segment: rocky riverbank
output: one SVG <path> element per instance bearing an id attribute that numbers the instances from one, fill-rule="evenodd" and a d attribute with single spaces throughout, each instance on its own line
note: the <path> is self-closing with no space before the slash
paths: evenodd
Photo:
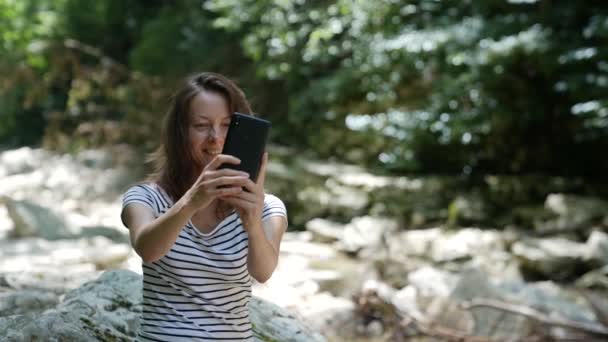
<path id="1" fill-rule="evenodd" d="M 290 151 L 274 148 L 267 181 L 269 191 L 278 195 L 287 203 L 291 226 L 282 244 L 280 264 L 267 284 L 255 284 L 253 312 L 260 339 L 290 340 L 381 341 L 434 337 L 447 340 L 473 336 L 495 339 L 554 338 L 608 339 L 608 204 L 603 198 L 604 191 L 574 179 L 488 176 L 474 184 L 456 177 L 390 177 L 374 175 L 356 166 L 289 158 Z M 141 261 L 129 246 L 127 232 L 119 220 L 121 192 L 141 174 L 137 154 L 126 148 L 103 151 L 86 151 L 74 156 L 53 154 L 43 150 L 24 148 L 0 153 L 0 330 L 7 329 L 16 341 L 22 331 L 73 336 L 130 339 L 136 326 L 138 291 L 127 291 L 124 287 L 138 287 Z M 59 321 L 65 322 L 65 331 L 49 326 Z M 90 296 L 97 291 L 108 295 L 96 301 Z"/>

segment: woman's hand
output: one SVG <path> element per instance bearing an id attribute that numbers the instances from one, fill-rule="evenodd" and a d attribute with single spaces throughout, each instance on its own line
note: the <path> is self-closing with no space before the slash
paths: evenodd
<path id="1" fill-rule="evenodd" d="M 248 182 L 251 183 L 248 173 L 227 168 L 218 170 L 219 166 L 225 163 L 239 165 L 241 160 L 233 156 L 220 154 L 213 159 L 203 170 L 196 181 L 186 193 L 188 206 L 196 210 L 209 206 L 215 199 L 221 199 L 227 196 L 232 196 L 237 195 L 243 192 L 243 187 L 247 187 Z"/>
<path id="2" fill-rule="evenodd" d="M 268 153 L 264 153 L 257 181 L 256 184 L 248 178 L 244 186 L 246 191 L 235 194 L 227 195 L 221 199 L 234 206 L 241 219 L 245 230 L 248 230 L 257 225 L 261 226 L 261 221 L 264 204 L 264 187 L 267 159 L 268 161 Z"/>

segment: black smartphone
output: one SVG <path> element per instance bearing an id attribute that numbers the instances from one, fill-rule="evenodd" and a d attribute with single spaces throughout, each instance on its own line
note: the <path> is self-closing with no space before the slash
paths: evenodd
<path id="1" fill-rule="evenodd" d="M 256 182 L 259 173 L 263 156 L 268 138 L 271 125 L 270 121 L 249 115 L 235 112 L 232 116 L 223 148 L 222 154 L 232 155 L 240 159 L 241 163 L 239 165 L 231 164 L 222 164 L 219 168 L 229 168 L 246 172 L 249 174 L 251 179 Z"/>

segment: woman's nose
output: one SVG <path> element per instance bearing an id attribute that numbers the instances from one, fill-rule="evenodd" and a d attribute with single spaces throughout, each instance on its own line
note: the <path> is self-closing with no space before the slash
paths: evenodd
<path id="1" fill-rule="evenodd" d="M 221 132 L 221 127 L 210 127 L 208 131 L 208 138 L 211 140 L 217 140 L 223 137 L 222 130 Z"/>

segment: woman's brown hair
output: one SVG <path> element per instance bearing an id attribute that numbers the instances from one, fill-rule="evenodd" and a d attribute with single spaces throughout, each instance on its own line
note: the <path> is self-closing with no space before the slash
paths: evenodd
<path id="1" fill-rule="evenodd" d="M 230 113 L 238 112 L 253 115 L 249 104 L 242 90 L 232 81 L 226 77 L 216 73 L 208 72 L 203 72 L 186 78 L 182 85 L 172 97 L 170 107 L 164 119 L 161 144 L 155 152 L 151 154 L 149 161 L 154 165 L 154 171 L 146 180 L 158 184 L 176 201 L 184 195 L 199 175 L 193 166 L 196 163 L 189 147 L 188 128 L 190 117 L 190 103 L 195 96 L 203 91 L 215 93 L 224 97 L 228 105 Z"/>

